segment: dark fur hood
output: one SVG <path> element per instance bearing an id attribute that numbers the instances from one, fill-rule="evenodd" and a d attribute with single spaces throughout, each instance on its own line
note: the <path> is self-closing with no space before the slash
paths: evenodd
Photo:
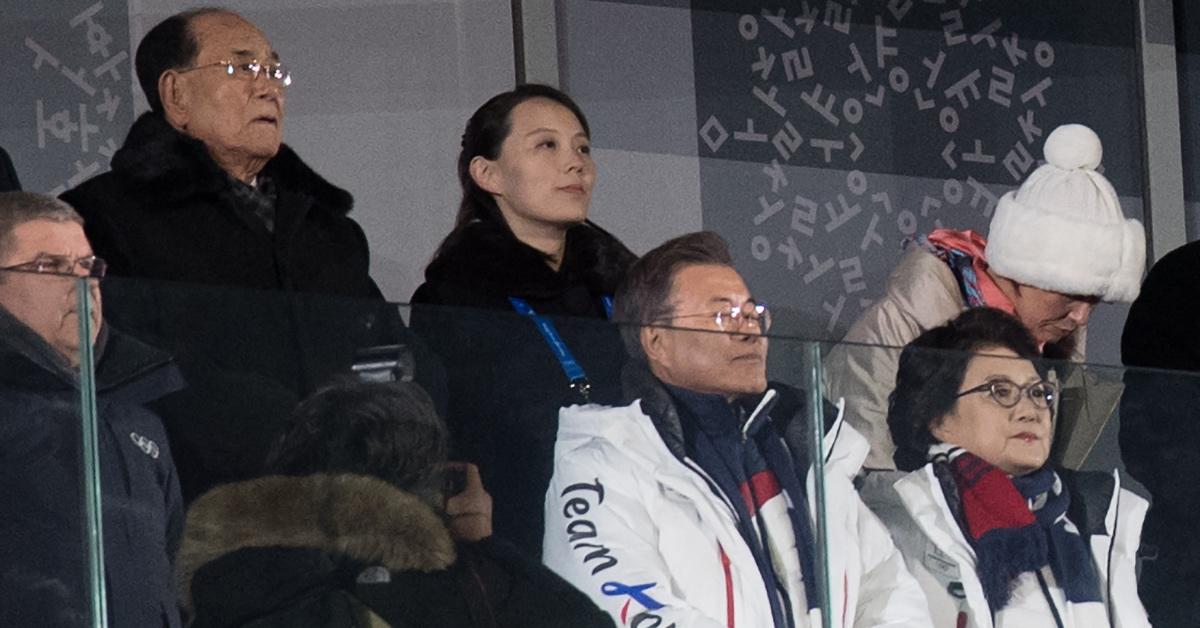
<path id="1" fill-rule="evenodd" d="M 565 255 L 560 270 L 556 272 L 548 266 L 542 253 L 518 240 L 503 226 L 485 222 L 473 223 L 444 245 L 443 249 L 425 270 L 426 281 L 443 282 L 474 287 L 502 297 L 510 295 L 532 298 L 553 298 L 572 286 L 583 284 L 595 295 L 613 294 L 626 271 L 636 258 L 623 244 L 610 234 L 588 221 L 568 229 Z"/>
<path id="2" fill-rule="evenodd" d="M 135 121 L 121 149 L 112 158 L 112 171 L 132 187 L 140 190 L 166 205 L 198 195 L 224 195 L 233 182 L 210 156 L 204 144 L 175 130 L 160 113 L 147 112 Z M 283 190 L 292 191 L 315 198 L 317 206 L 326 207 L 341 215 L 348 213 L 353 206 L 353 198 L 348 192 L 329 183 L 304 163 L 289 146 L 281 144 L 279 151 L 264 167 L 262 173 L 273 178 Z"/>
<path id="3" fill-rule="evenodd" d="M 218 487 L 197 500 L 188 511 L 182 546 L 176 561 L 177 582 L 185 608 L 192 608 L 191 583 L 196 571 L 209 562 L 241 549 L 274 547 L 315 549 L 393 570 L 435 571 L 447 568 L 457 560 L 454 543 L 440 516 L 427 503 L 377 478 L 347 474 L 334 475 L 318 474 L 304 477 L 270 476 Z"/>

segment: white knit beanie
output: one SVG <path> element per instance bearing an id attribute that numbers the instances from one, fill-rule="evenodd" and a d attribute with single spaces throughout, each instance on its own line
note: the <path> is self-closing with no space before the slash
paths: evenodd
<path id="1" fill-rule="evenodd" d="M 1050 291 L 1075 295 L 1098 296 L 1105 301 L 1133 301 L 1138 294 L 1145 265 L 1145 236 L 1141 222 L 1124 218 L 1115 190 L 1107 179 L 1095 170 L 1102 160 L 1102 144 L 1095 132 L 1083 125 L 1069 124 L 1056 128 L 1046 139 L 1044 150 L 1046 163 L 1035 170 L 1017 190 L 1008 192 L 999 201 L 990 224 L 985 256 L 989 265 L 996 273 L 1014 281 Z"/>

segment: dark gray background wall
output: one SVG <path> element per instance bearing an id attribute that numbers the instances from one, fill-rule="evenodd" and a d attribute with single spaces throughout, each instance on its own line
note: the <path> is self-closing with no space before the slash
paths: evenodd
<path id="1" fill-rule="evenodd" d="M 812 20 L 801 15 L 806 3 L 717 2 L 564 0 L 547 1 L 455 0 L 334 2 L 329 0 L 239 1 L 227 3 L 260 25 L 293 68 L 298 82 L 290 92 L 286 140 L 330 180 L 352 191 L 373 250 L 373 272 L 391 300 L 405 300 L 419 282 L 423 265 L 451 224 L 458 195 L 453 165 L 464 120 L 481 101 L 514 83 L 513 7 L 549 6 L 552 47 L 531 61 L 557 60 L 556 80 L 580 101 L 592 122 L 600 174 L 591 215 L 640 253 L 674 235 L 703 227 L 719 230 L 733 243 L 739 265 L 760 295 L 785 313 L 783 332 L 836 339 L 864 305 L 877 296 L 905 237 L 939 226 L 985 228 L 993 199 L 1013 186 L 1039 156 L 1045 133 L 1060 122 L 1079 121 L 1095 126 L 1106 142 L 1105 167 L 1129 216 L 1142 217 L 1147 172 L 1138 73 L 1138 1 L 1115 0 L 1102 12 L 1080 10 L 1088 1 L 976 3 L 961 7 L 916 1 L 811 3 Z M 64 1 L 33 6 L 20 0 L 0 0 L 0 85 L 0 143 L 12 153 L 26 188 L 53 192 L 104 169 L 141 103 L 131 80 L 131 43 L 166 14 L 207 3 L 178 0 Z M 1179 100 L 1196 102 L 1194 8 L 1175 0 L 1174 19 L 1179 41 Z M 1113 363 L 1125 308 L 1106 305 L 1095 316 L 1089 351 L 1093 360 Z M 1184 166 L 1194 162 L 1195 119 L 1186 105 L 1181 110 Z M 1189 207 L 1196 206 L 1195 168 L 1185 168 Z M 964 83 L 963 101 L 952 88 L 978 70 L 977 95 Z M 836 126 L 808 102 L 829 102 Z M 1041 134 L 1025 133 L 1030 116 Z M 1044 92 L 1028 91 L 1049 80 Z"/>
<path id="2" fill-rule="evenodd" d="M 372 248 L 372 273 L 390 300 L 406 301 L 420 281 L 425 263 L 452 224 L 459 196 L 454 164 L 463 127 L 472 110 L 493 94 L 512 87 L 514 75 L 511 3 L 492 0 L 355 1 L 311 0 L 229 0 L 221 3 L 199 0 L 62 0 L 35 3 L 24 0 L 0 0 L 0 142 L 11 154 L 26 189 L 57 192 L 107 168 L 112 149 L 119 147 L 134 117 L 135 102 L 144 110 L 144 101 L 132 78 L 132 53 L 142 34 L 163 18 L 186 8 L 219 4 L 239 11 L 260 27 L 293 70 L 295 82 L 288 95 L 285 139 L 317 172 L 356 195 L 355 218 L 365 227 Z M 39 133 L 38 102 L 49 130 Z M 38 53 L 27 41 L 54 56 L 38 62 Z"/>
<path id="3" fill-rule="evenodd" d="M 1060 123 L 1082 122 L 1096 129 L 1105 141 L 1104 173 L 1114 182 L 1128 217 L 1142 218 L 1143 136 L 1138 75 L 1137 1 L 1117 1 L 1081 20 L 1080 3 L 1007 2 L 952 5 L 917 2 L 609 2 L 574 0 L 560 4 L 560 43 L 563 81 L 593 118 L 598 143 L 613 160 L 653 160 L 673 203 L 644 208 L 661 225 L 683 214 L 698 195 L 702 226 L 725 234 L 753 288 L 785 314 L 781 331 L 807 337 L 838 338 L 867 304 L 880 295 L 905 239 L 941 226 L 985 231 L 996 199 L 1036 167 L 1046 134 Z M 1119 363 L 1118 341 L 1127 307 L 1108 304 L 1094 315 L 1088 358 L 1105 363 Z"/>

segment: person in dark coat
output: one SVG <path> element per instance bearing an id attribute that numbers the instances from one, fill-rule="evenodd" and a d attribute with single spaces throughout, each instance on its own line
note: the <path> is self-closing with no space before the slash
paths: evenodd
<path id="1" fill-rule="evenodd" d="M 448 375 L 447 417 L 456 458 L 479 464 L 486 489 L 495 496 L 496 532 L 536 557 L 541 551 L 544 492 L 550 480 L 558 411 L 560 407 L 584 402 L 615 403 L 620 399 L 619 372 L 625 356 L 615 327 L 604 323 L 616 286 L 635 257 L 620 241 L 586 219 L 595 176 L 586 117 L 566 94 L 544 85 L 523 85 L 492 98 L 473 114 L 466 127 L 457 169 L 464 193 L 455 225 L 426 269 L 424 282 L 413 295 L 412 327 L 443 359 Z M 553 344 L 567 349 L 561 357 Z"/>
<path id="2" fill-rule="evenodd" d="M 187 392 L 164 401 L 162 408 L 177 449 L 185 496 L 189 501 L 212 485 L 256 475 L 268 447 L 297 401 L 335 374 L 348 370 L 358 348 L 404 342 L 403 326 L 396 309 L 387 305 L 369 273 L 369 251 L 363 230 L 349 216 L 354 198 L 316 173 L 281 139 L 290 75 L 263 33 L 242 17 L 223 9 L 198 9 L 167 18 L 148 32 L 136 51 L 136 73 L 152 109 L 137 119 L 108 171 L 63 194 L 85 217 L 88 236 L 117 279 L 104 285 L 114 322 L 176 355 L 192 385 Z"/>
<path id="3" fill-rule="evenodd" d="M 29 192 L 0 193 L 0 509 L 0 602 L 5 625 L 43 625 L 91 616 L 85 539 L 83 430 L 87 418 L 81 404 L 81 349 L 76 278 L 103 278 L 104 262 L 92 255 L 78 214 L 59 200 Z M 171 564 L 183 528 L 182 502 L 167 436 L 159 419 L 145 404 L 184 385 L 169 356 L 104 324 L 100 296 L 94 280 L 89 309 L 94 359 L 95 419 L 108 619 L 111 626 L 180 626 L 173 588 Z"/>
<path id="4" fill-rule="evenodd" d="M 263 33 L 245 19 L 225 9 L 202 9 L 174 15 L 152 28 L 137 48 L 135 70 L 152 109 L 136 120 L 120 150 L 112 157 L 112 171 L 91 178 L 62 196 L 85 217 L 87 233 L 98 253 L 109 262 L 112 275 L 203 284 L 379 298 L 380 292 L 368 274 L 368 247 L 362 229 L 347 216 L 353 205 L 352 196 L 314 173 L 282 139 L 287 88 L 292 78 Z"/>
<path id="5" fill-rule="evenodd" d="M 447 433 L 424 390 L 410 383 L 351 382 L 334 385 L 306 400 L 298 409 L 293 422 L 272 453 L 270 467 L 280 474 L 219 487 L 201 498 L 190 508 L 178 567 L 181 598 L 194 619 L 193 628 L 348 627 L 352 626 L 536 628 L 542 626 L 607 627 L 613 624 L 583 595 L 544 567 L 490 534 L 486 507 L 464 510 L 453 505 L 468 493 L 481 491 L 477 475 L 470 477 L 463 492 L 446 499 L 445 478 Z"/>
<path id="6" fill-rule="evenodd" d="M 21 191 L 21 185 L 11 159 L 6 151 L 0 146 L 0 192 L 13 191 Z"/>
<path id="7" fill-rule="evenodd" d="M 1154 626 L 1193 626 L 1200 615 L 1200 565 L 1195 558 L 1200 555 L 1200 484 L 1192 480 L 1200 470 L 1200 373 L 1200 339 L 1196 320 L 1200 309 L 1200 243 L 1192 242 L 1166 255 L 1153 266 L 1130 310 L 1121 339 L 1122 362 L 1129 368 L 1124 375 L 1125 388 L 1120 407 L 1120 445 L 1127 470 L 1150 491 L 1153 501 L 1145 523 L 1144 544 L 1157 547 L 1157 558 L 1143 561 L 1139 590 Z M 1147 370 L 1143 367 L 1193 372 L 1186 374 Z"/>

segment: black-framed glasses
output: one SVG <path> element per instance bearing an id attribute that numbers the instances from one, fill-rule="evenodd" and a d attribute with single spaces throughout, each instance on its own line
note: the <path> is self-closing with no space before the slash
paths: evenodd
<path id="1" fill-rule="evenodd" d="M 759 333 L 767 333 L 771 325 L 771 313 L 767 305 L 753 301 L 747 301 L 739 305 L 735 305 L 712 312 L 691 314 L 675 315 L 668 318 L 671 320 L 689 318 L 701 318 L 706 317 L 712 319 L 720 330 L 726 332 L 740 332 L 745 325 L 752 324 L 758 327 Z"/>
<path id="2" fill-rule="evenodd" d="M 1058 387 L 1053 383 L 1041 380 L 1022 386 L 1010 380 L 1001 378 L 992 380 L 988 382 L 958 393 L 955 397 L 961 397 L 971 394 L 986 392 L 994 402 L 1005 408 L 1011 408 L 1016 406 L 1023 396 L 1027 396 L 1032 402 L 1034 406 L 1040 409 L 1053 409 L 1055 401 L 1058 396 Z"/>
<path id="3" fill-rule="evenodd" d="M 6 271 L 85 278 L 101 279 L 106 275 L 107 265 L 104 260 L 93 255 L 79 258 L 57 255 L 43 255 L 34 260 L 6 267 L 0 268 L 0 271 Z M 84 274 L 77 273 L 76 268 L 82 269 Z"/>
<path id="4" fill-rule="evenodd" d="M 244 62 L 225 60 L 178 70 L 180 74 L 213 67 L 221 67 L 227 76 L 254 81 L 261 73 L 270 81 L 279 83 L 283 87 L 289 87 L 293 81 L 289 70 L 283 65 L 279 63 L 263 63 L 255 59 Z"/>

